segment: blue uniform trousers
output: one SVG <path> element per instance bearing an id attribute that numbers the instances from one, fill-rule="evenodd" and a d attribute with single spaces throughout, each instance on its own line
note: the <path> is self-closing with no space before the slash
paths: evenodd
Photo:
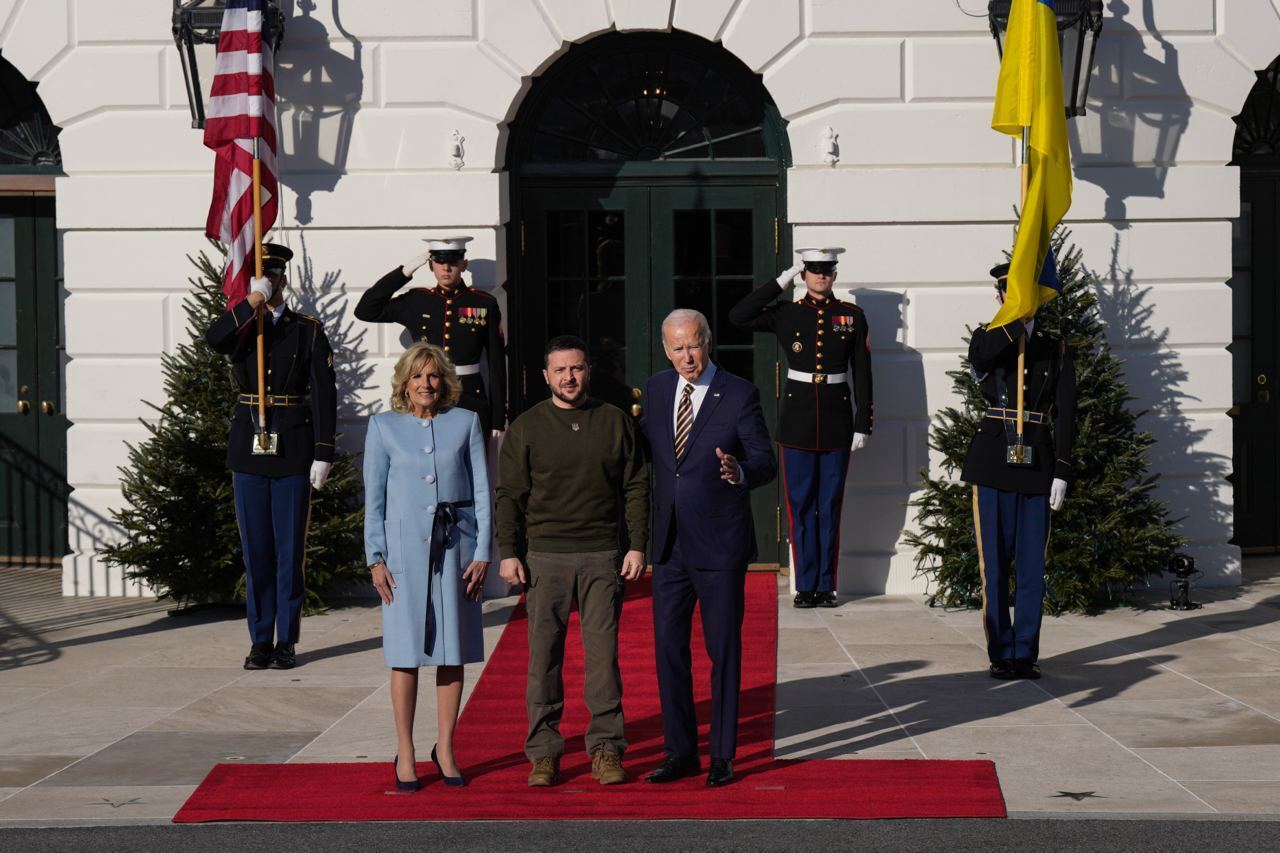
<path id="1" fill-rule="evenodd" d="M 311 488 L 307 474 L 273 477 L 233 472 L 233 487 L 237 517 L 246 569 L 246 602 L 248 623 L 252 643 L 297 643 L 304 595 L 303 567 L 310 506 Z"/>
<path id="2" fill-rule="evenodd" d="M 1044 590 L 1045 556 L 1050 526 L 1048 495 L 1027 495 L 976 485 L 973 489 L 973 508 L 983 590 L 983 616 L 989 656 L 992 662 L 1012 659 L 1037 660 Z M 1011 623 L 1009 583 L 1011 572 L 1015 579 L 1014 617 Z"/>
<path id="3" fill-rule="evenodd" d="M 850 449 L 817 451 L 781 446 L 781 461 L 795 561 L 794 571 L 797 592 L 835 592 L 840 522 L 845 483 L 850 459 Z"/>
<path id="4" fill-rule="evenodd" d="M 689 564 L 682 559 L 678 538 L 674 536 L 668 560 L 654 566 L 652 593 L 657 671 L 664 733 L 664 753 L 669 756 L 685 757 L 697 755 L 697 722 L 694 704 L 690 645 L 694 604 L 699 605 L 706 649 L 711 662 L 711 687 L 712 699 L 709 744 L 710 757 L 733 760 L 736 753 L 744 607 L 745 570 L 706 569 Z"/>

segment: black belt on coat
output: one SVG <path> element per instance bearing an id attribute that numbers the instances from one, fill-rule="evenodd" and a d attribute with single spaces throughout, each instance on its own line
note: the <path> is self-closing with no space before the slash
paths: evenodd
<path id="1" fill-rule="evenodd" d="M 434 645 L 436 629 L 434 609 L 431 595 L 433 579 L 436 575 L 443 575 L 443 564 L 449 541 L 457 527 L 456 509 L 474 506 L 474 502 L 470 500 L 465 501 L 443 502 L 437 503 L 433 521 L 429 555 L 427 582 L 424 654 L 429 656 Z"/>

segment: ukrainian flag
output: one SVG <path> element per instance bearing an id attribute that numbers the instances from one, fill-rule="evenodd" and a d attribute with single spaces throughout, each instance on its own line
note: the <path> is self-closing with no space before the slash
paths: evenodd
<path id="1" fill-rule="evenodd" d="M 989 326 L 994 329 L 1036 312 L 1039 307 L 1062 292 L 1051 247 L 1051 235 L 1071 205 L 1072 177 L 1066 125 L 1061 64 L 1054 0 L 1012 0 L 993 114 L 992 129 L 1020 138 L 1024 127 L 1029 127 L 1029 152 L 1030 178 L 1011 261 L 1005 301 Z"/>

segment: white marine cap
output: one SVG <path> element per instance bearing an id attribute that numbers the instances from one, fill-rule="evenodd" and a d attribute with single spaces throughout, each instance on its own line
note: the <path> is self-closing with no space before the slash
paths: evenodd
<path id="1" fill-rule="evenodd" d="M 800 254 L 802 262 L 838 262 L 837 256 L 845 252 L 845 248 L 835 247 L 827 247 L 821 248 L 808 247 L 795 249 L 796 253 Z"/>
<path id="2" fill-rule="evenodd" d="M 425 238 L 430 252 L 466 252 L 465 244 L 471 241 L 473 238 L 469 236 L 457 236 L 455 237 Z"/>

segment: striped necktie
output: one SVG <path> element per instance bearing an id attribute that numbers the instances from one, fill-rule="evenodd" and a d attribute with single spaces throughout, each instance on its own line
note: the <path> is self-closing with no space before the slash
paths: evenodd
<path id="1" fill-rule="evenodd" d="M 675 457 L 678 463 L 682 459 L 687 448 L 688 439 L 693 420 L 692 394 L 694 389 L 693 384 L 686 384 L 681 398 L 677 408 L 674 441 Z"/>

